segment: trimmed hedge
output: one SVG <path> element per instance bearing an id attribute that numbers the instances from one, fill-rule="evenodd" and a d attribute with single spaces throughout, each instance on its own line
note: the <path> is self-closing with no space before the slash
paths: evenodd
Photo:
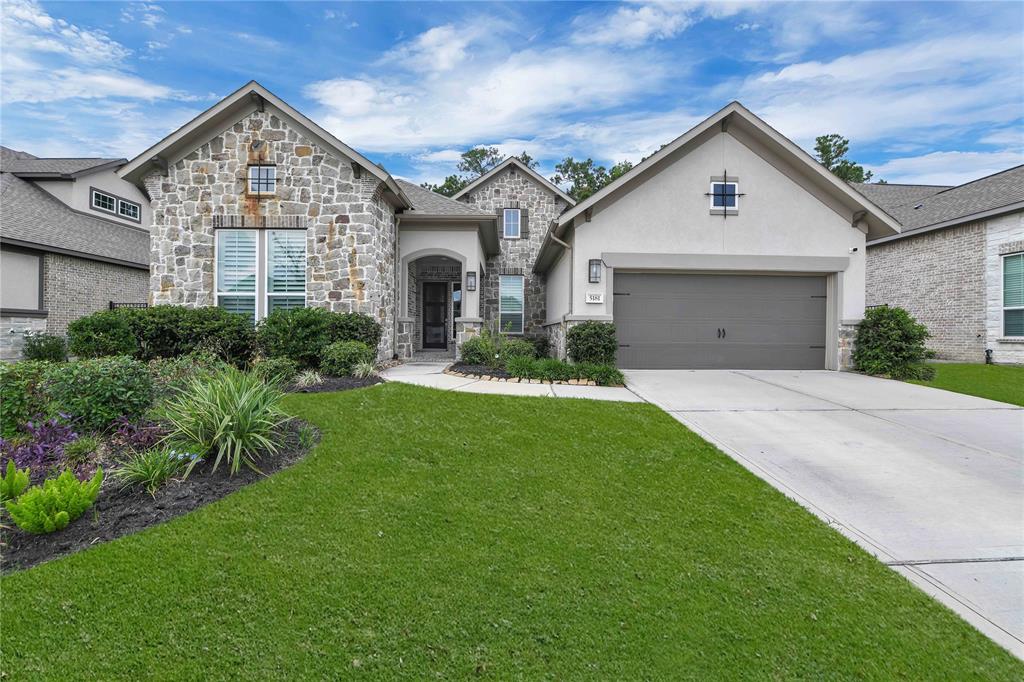
<path id="1" fill-rule="evenodd" d="M 925 346 L 925 341 L 930 335 L 925 325 L 918 322 L 904 308 L 883 306 L 868 309 L 857 330 L 853 359 L 856 369 L 869 374 L 888 376 L 894 379 L 909 379 L 928 380 L 934 376 L 934 369 L 922 363 L 932 354 Z"/>
<path id="2" fill-rule="evenodd" d="M 369 316 L 357 313 L 336 313 L 323 308 L 314 307 L 276 311 L 267 316 L 259 325 L 256 333 L 260 349 L 267 357 L 289 357 L 302 369 L 318 368 L 324 351 L 330 344 L 343 341 L 359 341 L 375 352 L 379 345 L 382 334 L 382 327 Z"/>
<path id="3" fill-rule="evenodd" d="M 25 360 L 64 362 L 68 360 L 67 343 L 64 337 L 59 335 L 46 333 L 31 333 L 25 335 L 22 355 Z"/>
<path id="4" fill-rule="evenodd" d="M 360 341 L 339 341 L 329 345 L 324 349 L 321 367 L 323 371 L 330 375 L 337 376 L 349 376 L 355 366 L 364 363 L 373 363 L 375 356 L 374 350 L 366 344 Z"/>
<path id="5" fill-rule="evenodd" d="M 70 323 L 67 330 L 70 352 L 81 358 L 89 358 L 119 355 L 135 355 L 138 350 L 138 343 L 130 325 L 126 314 L 121 310 L 97 312 L 80 318 Z"/>
<path id="6" fill-rule="evenodd" d="M 578 363 L 589 363 L 614 365 L 617 348 L 616 331 L 614 324 L 588 321 L 569 328 L 567 335 L 567 354 L 572 361 Z"/>

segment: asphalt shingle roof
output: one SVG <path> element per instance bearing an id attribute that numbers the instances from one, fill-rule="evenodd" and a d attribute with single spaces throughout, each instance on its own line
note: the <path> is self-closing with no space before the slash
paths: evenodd
<path id="1" fill-rule="evenodd" d="M 903 235 L 928 227 L 1024 201 L 1024 164 L 962 185 L 945 188 L 930 188 L 939 190 L 928 194 L 923 186 L 899 186 L 903 190 L 885 190 L 886 185 L 853 185 L 856 189 L 885 210 L 903 225 Z M 907 200 L 897 203 L 901 197 Z"/>
<path id="2" fill-rule="evenodd" d="M 123 159 L 99 158 L 12 158 L 4 156 L 1 171 L 20 174 L 72 174 L 122 160 Z"/>
<path id="3" fill-rule="evenodd" d="M 78 213 L 33 183 L 3 171 L 0 175 L 0 237 L 36 245 L 43 249 L 47 247 L 148 266 L 150 258 L 150 237 L 147 231 L 118 224 L 114 222 Z"/>
<path id="4" fill-rule="evenodd" d="M 471 205 L 456 201 L 403 179 L 396 179 L 397 183 L 405 193 L 414 206 L 410 214 L 435 215 L 495 217 L 493 213 L 488 213 Z"/>
<path id="5" fill-rule="evenodd" d="M 851 183 L 854 188 L 878 206 L 887 211 L 908 203 L 917 202 L 925 198 L 951 188 L 951 186 L 928 185 L 883 184 Z"/>

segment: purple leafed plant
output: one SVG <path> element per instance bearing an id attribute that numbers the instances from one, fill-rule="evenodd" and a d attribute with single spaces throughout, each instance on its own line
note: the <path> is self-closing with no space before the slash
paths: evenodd
<path id="1" fill-rule="evenodd" d="M 156 446 L 167 434 L 166 430 L 157 423 L 145 420 L 132 421 L 123 416 L 114 421 L 115 429 L 110 438 L 111 447 L 122 450 L 127 449 L 139 453 L 143 452 Z"/>
<path id="2" fill-rule="evenodd" d="M 43 474 L 46 469 L 62 460 L 65 445 L 79 437 L 71 425 L 63 422 L 70 420 L 66 414 L 58 417 L 43 421 L 29 421 L 22 429 L 27 435 L 14 442 L 8 441 L 0 441 L 0 466 L 7 467 L 7 460 L 14 460 L 16 468 L 29 467 L 33 473 Z"/>

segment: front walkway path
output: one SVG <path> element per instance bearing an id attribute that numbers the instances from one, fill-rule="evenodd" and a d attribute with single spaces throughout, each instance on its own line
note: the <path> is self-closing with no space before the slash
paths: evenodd
<path id="1" fill-rule="evenodd" d="M 483 393 L 528 396 L 541 396 L 567 398 L 582 398 L 613 401 L 636 402 L 644 401 L 626 388 L 618 387 L 530 384 L 489 381 L 452 376 L 442 373 L 448 363 L 442 362 L 408 362 L 383 371 L 381 376 L 386 380 L 460 392 Z"/>

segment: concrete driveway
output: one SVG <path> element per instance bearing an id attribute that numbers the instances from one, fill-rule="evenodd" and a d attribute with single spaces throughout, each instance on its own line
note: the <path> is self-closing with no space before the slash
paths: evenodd
<path id="1" fill-rule="evenodd" d="M 894 568 L 1017 655 L 1024 655 L 1024 408 L 935 389 L 854 374 L 820 371 L 627 371 L 627 383 L 634 392 L 662 408 Z"/>

